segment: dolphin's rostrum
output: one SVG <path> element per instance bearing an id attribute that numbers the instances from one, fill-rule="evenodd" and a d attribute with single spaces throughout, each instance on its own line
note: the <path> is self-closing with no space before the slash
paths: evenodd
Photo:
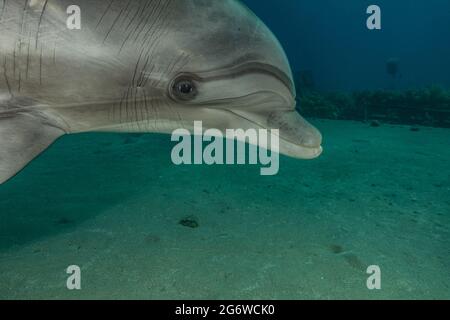
<path id="1" fill-rule="evenodd" d="M 321 134 L 295 111 L 295 91 L 289 64 L 282 48 L 268 28 L 247 8 L 235 0 L 0 0 L 0 92 L 0 183 L 7 181 L 63 134 L 93 131 L 139 132 L 156 132 L 169 133 L 178 128 L 192 129 L 194 121 L 202 121 L 204 126 L 223 130 L 237 128 L 244 129 L 255 128 L 280 129 L 280 152 L 289 156 L 306 159 L 316 158 L 321 152 Z M 81 30 L 67 29 L 67 7 L 77 5 L 81 10 Z"/>

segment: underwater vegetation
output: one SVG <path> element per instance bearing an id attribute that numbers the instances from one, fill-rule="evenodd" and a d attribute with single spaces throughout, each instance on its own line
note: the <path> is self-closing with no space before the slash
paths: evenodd
<path id="1" fill-rule="evenodd" d="M 430 86 L 425 88 L 407 90 L 403 91 L 391 90 L 358 91 L 349 93 L 345 92 L 321 92 L 313 89 L 309 90 L 300 90 L 298 95 L 299 105 L 298 107 L 305 116 L 329 119 L 344 120 L 356 120 L 367 121 L 376 119 L 387 123 L 406 124 L 414 124 L 439 127 L 450 127 L 450 91 L 439 86 Z"/>

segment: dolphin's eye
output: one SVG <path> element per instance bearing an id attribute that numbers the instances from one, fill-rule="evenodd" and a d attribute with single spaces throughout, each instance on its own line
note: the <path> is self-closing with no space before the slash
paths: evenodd
<path id="1" fill-rule="evenodd" d="M 186 101 L 194 99 L 197 94 L 197 89 L 195 83 L 191 80 L 186 78 L 183 78 L 175 80 L 172 86 L 172 92 L 175 97 L 175 98 Z"/>
<path id="2" fill-rule="evenodd" d="M 189 81 L 183 81 L 177 84 L 177 91 L 181 94 L 186 95 L 190 94 L 194 91 L 194 87 L 192 83 Z"/>

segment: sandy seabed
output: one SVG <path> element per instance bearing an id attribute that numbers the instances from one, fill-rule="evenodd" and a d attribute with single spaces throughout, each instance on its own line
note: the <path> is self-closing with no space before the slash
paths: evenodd
<path id="1" fill-rule="evenodd" d="M 280 173 L 272 178 L 259 176 L 259 166 L 174 166 L 170 159 L 170 137 L 159 135 L 87 134 L 64 137 L 10 182 L 0 187 L 0 299 L 354 299 L 450 299 L 450 129 L 423 128 L 413 132 L 408 126 L 385 126 L 374 128 L 362 123 L 339 121 L 315 121 L 325 137 L 325 152 L 319 160 L 301 161 L 284 157 L 280 158 Z M 65 270 L 70 265 L 80 265 L 82 274 L 82 290 L 67 291 Z M 379 265 L 382 271 L 382 290 L 369 291 L 366 286 L 368 265 Z M 198 221 L 198 228 L 183 227 L 178 221 L 192 214 Z"/>

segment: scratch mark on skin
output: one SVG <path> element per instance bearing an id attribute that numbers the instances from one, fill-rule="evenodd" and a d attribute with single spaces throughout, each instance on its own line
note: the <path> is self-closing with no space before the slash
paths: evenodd
<path id="1" fill-rule="evenodd" d="M 49 0 L 45 0 L 45 2 L 43 6 L 42 12 L 41 12 L 38 24 L 36 35 L 36 41 L 35 46 L 37 50 L 38 47 L 38 42 L 40 30 L 44 14 L 47 7 L 48 1 Z"/>
<path id="2" fill-rule="evenodd" d="M 99 21 L 96 26 L 96 30 L 99 27 L 103 20 L 106 15 L 112 6 L 115 0 L 111 0 L 109 4 L 104 12 L 101 17 Z"/>
<path id="3" fill-rule="evenodd" d="M 135 30 L 136 35 L 134 41 L 136 42 L 140 36 L 142 32 L 148 24 L 148 22 L 153 18 L 153 23 L 151 24 L 149 28 L 152 29 L 153 26 L 157 19 L 154 19 L 152 14 L 156 14 L 156 16 L 159 16 L 161 11 L 164 10 L 162 6 L 161 5 L 161 0 L 159 0 L 155 7 L 150 9 L 151 13 L 151 14 L 147 16 L 147 20 L 146 18 L 144 22 L 144 19 L 141 20 L 138 27 L 139 27 L 141 25 L 143 26 L 137 29 L 139 29 L 139 31 Z"/>
<path id="4" fill-rule="evenodd" d="M 30 50 L 31 40 L 29 37 L 28 41 L 27 52 L 26 69 L 26 76 L 25 74 L 26 79 L 28 79 L 30 63 Z"/>
<path id="5" fill-rule="evenodd" d="M 128 87 L 125 100 L 125 110 L 126 114 L 125 121 L 126 124 L 129 123 L 130 119 L 131 119 L 129 115 L 129 109 L 128 105 L 129 101 L 129 94 L 130 89 Z"/>
<path id="6" fill-rule="evenodd" d="M 27 14 L 27 10 L 29 3 L 30 0 L 25 0 L 24 6 L 23 9 L 22 17 L 21 30 L 21 35 L 23 35 L 24 30 L 25 26 L 25 22 L 26 18 L 25 20 Z"/>
<path id="7" fill-rule="evenodd" d="M 131 83 L 131 86 L 134 87 L 137 73 L 139 66 L 140 65 L 143 54 L 143 52 L 142 50 L 135 66 L 133 75 Z"/>
<path id="8" fill-rule="evenodd" d="M 56 65 L 56 41 L 55 39 L 53 50 L 53 54 L 52 61 L 53 59 L 53 64 Z"/>
<path id="9" fill-rule="evenodd" d="M 143 22 L 148 20 L 151 16 L 152 15 L 154 10 L 152 6 L 152 4 L 156 3 L 156 0 L 154 1 L 150 1 L 144 2 L 144 6 L 140 13 L 139 18 L 140 18 L 133 31 L 132 30 L 132 35 L 134 35 L 139 29 Z M 148 11 L 151 11 L 151 14 L 148 15 L 144 14 Z M 160 1 L 162 0 L 158 0 Z M 147 20 L 146 18 L 147 16 Z"/>
<path id="10" fill-rule="evenodd" d="M 132 79 L 128 90 L 133 90 L 134 86 L 135 88 L 135 83 L 136 77 L 140 63 L 142 58 L 143 52 L 141 52 L 135 67 Z M 133 110 L 135 114 L 135 119 L 137 120 L 138 116 L 137 105 L 137 96 L 136 98 L 137 92 L 137 85 L 136 87 L 136 88 L 134 96 L 133 98 L 133 91 L 131 91 L 133 102 Z M 136 125 L 139 131 L 139 125 L 137 121 L 136 121 Z"/>
<path id="11" fill-rule="evenodd" d="M 134 29 L 129 32 L 122 44 L 120 50 L 119 48 L 119 53 L 121 52 L 125 45 L 131 37 L 133 35 L 134 35 L 139 28 L 142 22 L 145 18 L 145 14 L 142 18 L 144 12 L 147 10 L 151 2 L 152 1 L 146 1 L 148 2 L 144 2 L 144 6 L 142 10 L 140 10 L 140 15 L 138 16 L 142 17 Z M 137 17 L 139 13 L 139 10 L 138 10 L 135 15 L 132 19 L 129 24 L 130 27 L 134 21 Z M 143 3 L 140 3 L 139 8 L 140 9 L 142 4 Z"/>
<path id="12" fill-rule="evenodd" d="M 142 10 L 140 10 L 140 9 L 142 5 L 142 0 L 137 7 L 137 9 L 135 13 L 132 17 L 127 26 L 125 29 L 125 33 L 129 29 L 133 22 L 139 14 L 141 12 L 142 15 Z"/>
<path id="13" fill-rule="evenodd" d="M 4 70 L 4 75 L 5 81 L 8 89 L 9 95 L 10 93 L 11 98 L 14 98 L 14 96 L 12 92 L 11 86 L 9 82 L 9 80 L 7 74 L 7 60 L 5 55 L 4 60 L 4 64 L 3 68 Z"/>
<path id="14" fill-rule="evenodd" d="M 18 86 L 18 92 L 22 91 L 21 90 L 21 72 L 19 69 L 19 73 Z"/>
<path id="15" fill-rule="evenodd" d="M 42 84 L 42 71 L 43 55 L 43 48 L 41 45 L 40 52 L 40 58 L 39 75 L 39 82 L 41 86 Z"/>
<path id="16" fill-rule="evenodd" d="M 141 87 L 145 87 L 150 77 L 146 76 L 146 72 L 147 71 L 143 70 L 142 77 L 141 81 L 142 81 L 140 85 Z M 155 66 L 153 63 L 151 69 L 149 72 L 150 76 L 153 73 Z"/>
<path id="17" fill-rule="evenodd" d="M 140 121 L 143 120 L 142 117 L 142 109 L 141 112 L 141 119 L 139 119 L 138 108 L 138 102 L 137 98 L 138 94 L 138 88 L 135 88 L 135 92 L 134 99 L 135 110 L 136 124 L 138 131 L 140 131 Z"/>
<path id="18" fill-rule="evenodd" d="M 147 49 L 147 54 L 149 57 L 153 55 L 154 53 L 154 52 L 159 45 L 163 37 L 164 33 L 161 33 L 159 36 L 155 37 L 156 38 L 152 40 L 150 45 Z M 144 44 L 141 46 L 141 50 L 144 50 L 145 48 L 145 44 Z M 144 67 L 143 72 L 145 72 L 145 68 Z"/>
<path id="19" fill-rule="evenodd" d="M 146 112 L 147 124 L 147 128 L 148 128 L 150 132 L 151 130 L 150 124 L 151 114 L 148 108 L 148 100 L 145 88 L 143 91 L 144 101 L 144 105 Z"/>
<path id="20" fill-rule="evenodd" d="M 119 123 L 123 123 L 123 110 L 124 102 L 126 98 L 127 93 L 125 92 L 120 102 L 119 107 Z"/>
<path id="21" fill-rule="evenodd" d="M 126 13 L 126 14 L 123 19 L 123 21 L 121 25 L 121 28 L 119 29 L 123 30 L 123 26 L 127 21 L 129 17 L 133 10 L 133 6 L 130 6 L 132 7 L 128 10 L 127 8 Z M 132 2 L 131 0 L 130 3 Z"/>
<path id="22" fill-rule="evenodd" d="M 129 0 L 129 1 L 125 7 L 124 10 L 126 13 L 127 14 L 123 17 L 123 21 L 127 21 L 126 20 L 128 17 L 131 11 L 130 8 L 130 6 L 133 1 L 134 0 Z"/>
<path id="23" fill-rule="evenodd" d="M 13 57 L 13 76 L 15 79 L 16 75 L 16 55 L 17 43 L 14 44 Z"/>
<path id="24" fill-rule="evenodd" d="M 137 82 L 137 87 L 141 88 L 143 85 L 145 75 L 145 71 L 147 68 L 149 61 L 150 57 L 151 56 L 147 55 L 146 61 L 140 73 L 140 76 Z"/>
<path id="25" fill-rule="evenodd" d="M 126 6 L 122 8 L 117 16 L 113 22 L 113 23 L 106 35 L 104 39 L 103 44 L 105 43 L 113 30 L 124 12 L 128 7 L 131 2 L 131 0 L 130 0 Z"/>
<path id="26" fill-rule="evenodd" d="M 153 73 L 155 66 L 156 65 L 152 64 L 150 72 L 147 72 L 148 65 L 150 61 L 150 57 L 153 56 L 154 51 L 159 44 L 161 40 L 161 38 L 159 37 L 152 42 L 146 53 L 146 60 L 140 72 L 140 75 L 138 80 L 137 81 L 136 85 L 139 87 L 145 87 L 150 77 L 147 76 L 147 74 L 150 75 Z M 141 50 L 141 56 L 144 51 L 146 47 L 142 47 Z"/>
<path id="27" fill-rule="evenodd" d="M 166 26 L 161 26 L 161 29 L 157 27 L 159 22 L 162 21 L 167 21 L 171 10 L 170 9 L 171 1 L 167 1 L 165 4 L 157 14 L 157 16 L 152 23 L 144 35 L 142 43 L 143 43 L 143 45 L 150 39 L 151 39 L 162 29 L 165 29 L 162 27 L 168 27 Z"/>

